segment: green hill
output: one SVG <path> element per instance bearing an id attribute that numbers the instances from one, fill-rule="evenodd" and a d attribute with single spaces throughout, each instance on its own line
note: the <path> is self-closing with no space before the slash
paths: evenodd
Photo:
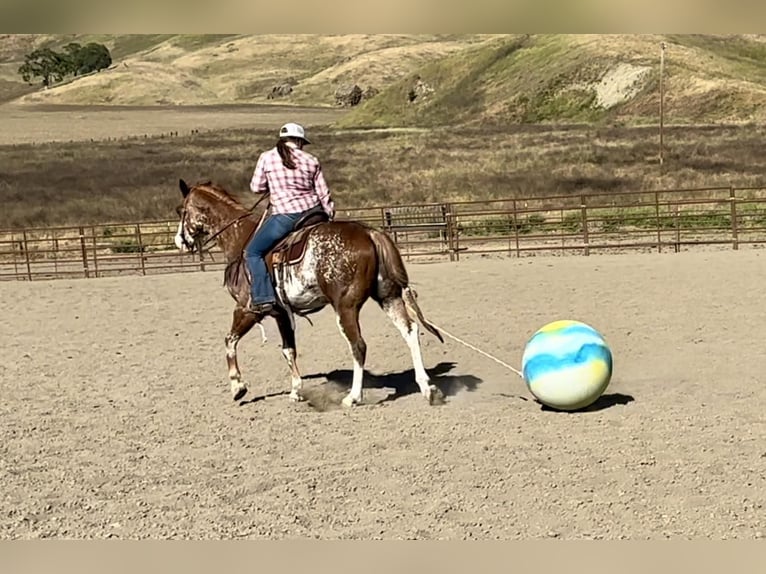
<path id="1" fill-rule="evenodd" d="M 759 122 L 766 119 L 766 46 L 763 36 L 726 36 L 543 35 L 502 38 L 469 48 L 424 66 L 390 86 L 375 98 L 363 104 L 339 121 L 344 127 L 405 126 L 432 126 L 448 124 L 578 122 L 657 123 L 659 115 L 660 42 L 666 42 L 664 74 L 665 121 L 670 123 Z"/>
<path id="2" fill-rule="evenodd" d="M 347 35 L 0 35 L 0 101 L 17 104 L 128 105 L 161 105 L 279 104 L 335 107 L 335 90 L 356 84 L 363 90 L 373 88 L 378 94 L 367 97 L 338 123 L 340 127 L 409 127 L 556 122 L 637 124 L 658 122 L 660 44 L 665 41 L 665 121 L 669 123 L 717 123 L 762 122 L 766 117 L 766 43 L 762 35 L 710 36 L 706 35 L 378 35 Z M 23 83 L 17 72 L 24 55 L 38 46 L 60 47 L 71 41 L 106 43 L 115 61 L 110 69 L 45 90 Z M 270 98 L 274 86 L 289 86 L 282 95 Z"/>

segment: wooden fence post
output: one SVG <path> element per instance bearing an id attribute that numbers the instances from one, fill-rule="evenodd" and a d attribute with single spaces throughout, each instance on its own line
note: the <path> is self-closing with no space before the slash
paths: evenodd
<path id="1" fill-rule="evenodd" d="M 512 213 L 514 225 L 515 244 L 516 250 L 516 257 L 519 258 L 520 256 L 520 248 L 519 229 L 519 225 L 517 207 L 517 202 L 515 198 L 512 203 L 512 207 L 513 213 Z"/>
<path id="2" fill-rule="evenodd" d="M 89 278 L 90 276 L 88 262 L 87 253 L 85 245 L 85 236 L 83 227 L 78 227 L 81 251 L 84 274 L 85 278 Z"/>
<path id="3" fill-rule="evenodd" d="M 454 212 L 454 207 L 452 203 L 445 205 L 445 216 L 446 230 L 449 254 L 450 261 L 455 261 L 459 256 L 455 248 L 455 235 Z"/>
<path id="4" fill-rule="evenodd" d="M 12 233 L 11 238 L 11 246 L 12 256 L 14 267 L 14 274 L 17 280 L 19 280 L 18 261 L 16 254 L 16 246 L 17 242 L 15 237 Z M 20 253 L 23 249 L 23 246 L 21 242 L 18 242 L 18 249 Z"/>
<path id="5" fill-rule="evenodd" d="M 54 275 L 57 276 L 58 274 L 58 265 L 59 247 L 60 249 L 58 237 L 57 238 L 56 234 L 54 230 L 52 239 L 53 245 L 53 251 L 54 271 Z"/>
<path id="6" fill-rule="evenodd" d="M 93 260 L 95 277 L 97 278 L 99 277 L 98 258 L 97 252 L 98 250 L 97 235 L 95 230 L 95 226 L 91 226 L 92 240 Z"/>
<path id="7" fill-rule="evenodd" d="M 146 275 L 145 263 L 144 250 L 142 241 L 142 237 L 140 227 L 140 223 L 136 223 L 135 228 L 136 241 L 138 248 L 140 267 L 142 275 Z"/>
<path id="8" fill-rule="evenodd" d="M 662 253 L 662 246 L 661 223 L 659 209 L 659 196 L 657 191 L 654 192 L 655 208 L 656 234 L 657 238 L 657 243 L 658 253 Z"/>
<path id="9" fill-rule="evenodd" d="M 730 188 L 731 227 L 732 237 L 732 245 L 734 250 L 738 250 L 738 224 L 737 220 L 736 197 L 735 190 L 732 184 Z"/>
<path id="10" fill-rule="evenodd" d="M 561 254 L 564 255 L 566 254 L 565 243 L 566 245 L 565 236 L 565 232 L 566 230 L 564 224 L 565 219 L 564 216 L 564 207 L 560 211 L 560 219 L 561 225 L 559 225 L 559 228 L 561 240 Z"/>
<path id="11" fill-rule="evenodd" d="M 32 281 L 31 266 L 30 261 L 28 241 L 26 230 L 23 230 L 22 234 L 23 240 L 23 249 L 25 258 L 25 262 L 27 271 L 27 277 L 29 281 Z"/>
<path id="12" fill-rule="evenodd" d="M 584 194 L 582 194 L 580 200 L 581 198 L 581 210 L 582 228 L 584 248 L 584 255 L 589 257 L 589 239 L 588 220 L 587 211 L 586 198 Z"/>
<path id="13" fill-rule="evenodd" d="M 451 209 L 452 215 L 452 231 L 454 238 L 453 242 L 453 246 L 455 250 L 455 261 L 460 261 L 460 221 L 458 218 L 457 212 L 455 210 L 455 205 L 453 204 Z"/>

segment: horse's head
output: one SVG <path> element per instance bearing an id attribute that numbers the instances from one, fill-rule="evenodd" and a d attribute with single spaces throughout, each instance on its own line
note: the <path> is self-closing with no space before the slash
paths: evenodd
<path id="1" fill-rule="evenodd" d="M 174 239 L 176 245 L 181 251 L 192 252 L 210 232 L 208 213 L 202 202 L 198 201 L 194 190 L 196 186 L 190 187 L 184 180 L 180 178 L 179 185 L 183 200 L 176 210 L 179 216 L 179 226 Z"/>
<path id="2" fill-rule="evenodd" d="M 252 230 L 252 225 L 242 221 L 252 217 L 253 209 L 248 210 L 221 186 L 208 180 L 190 186 L 181 178 L 179 184 L 183 200 L 177 208 L 179 219 L 179 225 L 174 241 L 179 250 L 188 252 L 199 251 L 209 243 L 215 240 L 224 251 L 239 249 L 238 245 Z"/>

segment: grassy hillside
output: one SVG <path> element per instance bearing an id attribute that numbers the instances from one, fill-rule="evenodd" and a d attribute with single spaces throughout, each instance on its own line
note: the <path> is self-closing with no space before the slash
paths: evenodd
<path id="1" fill-rule="evenodd" d="M 0 101 L 13 100 L 17 103 L 154 105 L 159 104 L 194 105 L 238 103 L 274 103 L 323 106 L 334 106 L 334 93 L 338 87 L 356 83 L 363 89 L 370 87 L 380 90 L 426 63 L 493 37 L 480 35 L 361 35 L 145 35 L 111 36 L 44 35 L 0 37 Z M 71 41 L 95 41 L 103 43 L 110 49 L 115 65 L 108 70 L 47 90 L 30 91 L 16 73 L 24 54 L 39 46 L 59 47 Z M 277 100 L 267 99 L 272 86 L 290 82 L 294 92 Z"/>
<path id="2" fill-rule="evenodd" d="M 551 122 L 657 124 L 659 112 L 659 76 L 660 42 L 667 43 L 665 73 L 666 123 L 759 122 L 766 119 L 766 43 L 762 35 L 711 36 L 707 35 L 374 35 L 149 35 L 97 36 L 57 35 L 0 36 L 0 102 L 59 104 L 188 105 L 270 103 L 317 106 L 335 106 L 335 89 L 351 84 L 374 88 L 381 93 L 357 106 L 339 125 L 343 127 L 431 126 L 449 124 L 494 124 Z M 87 42 L 92 40 L 107 44 L 116 63 L 111 69 L 44 91 L 24 85 L 16 71 L 25 53 L 38 46 L 60 47 L 71 41 Z M 271 100 L 267 98 L 273 86 L 286 83 L 294 86 L 291 94 Z"/>
<path id="3" fill-rule="evenodd" d="M 588 35 L 525 35 L 499 38 L 445 57 L 421 68 L 391 85 L 374 99 L 361 105 L 341 120 L 340 125 L 348 127 L 387 126 L 432 126 L 452 122 L 473 124 L 494 123 L 580 122 L 657 123 L 659 114 L 659 80 L 660 42 L 666 42 L 665 63 L 665 123 L 758 122 L 766 119 L 766 46 L 762 36 L 715 37 L 711 36 Z"/>

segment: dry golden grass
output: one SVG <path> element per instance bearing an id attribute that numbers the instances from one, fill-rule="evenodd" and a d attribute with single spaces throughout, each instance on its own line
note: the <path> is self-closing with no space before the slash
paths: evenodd
<path id="1" fill-rule="evenodd" d="M 116 66 L 87 78 L 22 97 L 19 103 L 98 104 L 103 103 L 141 105 L 169 103 L 183 105 L 238 103 L 265 103 L 272 86 L 288 81 L 295 82 L 294 92 L 281 100 L 287 103 L 306 105 L 334 105 L 334 91 L 341 83 L 357 83 L 364 88 L 371 86 L 380 89 L 416 69 L 422 64 L 488 39 L 492 35 L 462 35 L 454 36 L 394 34 L 306 35 L 281 35 L 268 34 L 218 38 L 204 37 L 173 36 L 115 60 Z"/>
<path id="2" fill-rule="evenodd" d="M 28 53 L 35 49 L 39 44 L 43 35 L 29 34 L 0 34 L 0 63 L 14 62 L 23 61 L 23 54 Z"/>
<path id="3" fill-rule="evenodd" d="M 315 143 L 309 148 L 321 158 L 339 209 L 363 206 L 471 199 L 542 197 L 596 192 L 609 194 L 617 204 L 621 191 L 722 186 L 766 186 L 766 161 L 761 150 L 766 128 L 755 126 L 668 127 L 665 136 L 665 173 L 659 173 L 657 128 L 591 127 L 442 128 L 423 130 L 340 131 L 328 125 L 309 129 Z M 0 147 L 0 193 L 3 199 L 0 228 L 83 223 L 99 223 L 172 218 L 179 197 L 177 181 L 215 180 L 250 204 L 254 200 L 247 187 L 258 153 L 274 144 L 274 127 L 234 129 L 174 137 L 98 142 L 57 143 Z"/>
<path id="4" fill-rule="evenodd" d="M 485 42 L 487 38 L 482 36 L 474 40 L 470 38 L 466 39 L 437 41 L 429 40 L 405 46 L 397 46 L 372 50 L 351 58 L 345 58 L 338 63 L 318 72 L 301 84 L 301 89 L 308 93 L 320 89 L 325 90 L 330 86 L 356 83 L 363 89 L 369 86 L 381 88 L 415 70 L 424 63 L 431 62 L 460 51 L 473 44 Z"/>

